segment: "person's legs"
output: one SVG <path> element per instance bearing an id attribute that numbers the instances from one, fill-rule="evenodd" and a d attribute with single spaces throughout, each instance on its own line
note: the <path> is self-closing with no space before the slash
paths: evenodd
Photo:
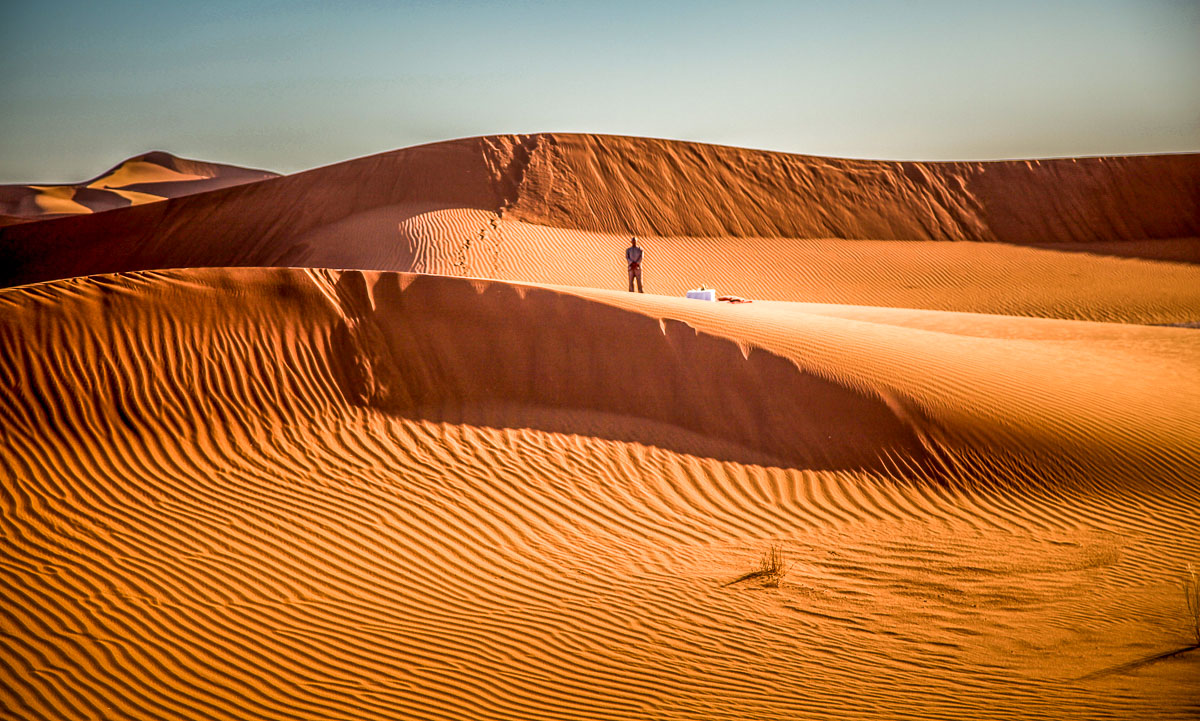
<path id="1" fill-rule="evenodd" d="M 629 272 L 629 292 L 633 292 L 634 288 L 634 283 L 635 275 L 636 271 L 634 266 L 630 265 L 628 270 Z"/>
<path id="2" fill-rule="evenodd" d="M 642 274 L 641 270 L 640 263 L 635 273 L 637 284 L 638 292 L 643 294 L 642 278 Z M 632 282 L 630 290 L 632 291 Z"/>

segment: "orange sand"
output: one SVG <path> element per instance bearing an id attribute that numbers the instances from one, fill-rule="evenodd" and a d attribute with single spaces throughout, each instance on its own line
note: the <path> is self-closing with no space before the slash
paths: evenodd
<path id="1" fill-rule="evenodd" d="M 1189 645 L 1180 581 L 1187 562 L 1200 563 L 1200 332 L 1145 324 L 1200 321 L 1197 245 L 1196 156 L 998 164 L 869 164 L 628 139 L 458 140 L 96 216 L 10 226 L 0 232 L 8 283 L 65 278 L 0 290 L 0 474 L 3 521 L 0 708 L 14 718 L 683 718 L 1195 718 L 1200 651 L 1132 667 L 1128 664 Z M 687 226 L 698 215 L 624 189 L 614 177 L 666 167 L 692 179 L 662 175 L 659 188 L 686 188 L 694 207 L 745 203 L 736 225 Z M 665 207 L 646 249 L 648 295 L 622 293 L 624 230 L 604 224 L 657 201 Z M 842 207 L 737 192 L 778 173 L 779 187 L 843 171 Z M 294 268 L 196 268 L 71 277 L 109 269 L 248 264 L 368 266 L 496 278 Z M 778 587 L 736 582 L 777 546 L 788 569 Z M 838 215 L 879 237 L 809 237 L 799 225 Z M 671 297 L 701 282 L 757 301 L 737 306 Z M 1026 242 L 1019 229 L 1060 228 L 1063 242 Z M 522 149 L 530 156 L 508 193 L 498 182 Z M 880 214 L 871 220 L 847 188 L 875 197 Z M 1046 168 L 1054 169 L 1036 199 L 1018 202 Z M 914 236 L 900 240 L 881 231 L 883 218 Z M 933 209 L 975 208 L 974 221 Z"/>

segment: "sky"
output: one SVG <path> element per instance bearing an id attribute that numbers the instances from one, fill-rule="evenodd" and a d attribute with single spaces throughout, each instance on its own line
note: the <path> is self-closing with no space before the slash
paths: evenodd
<path id="1" fill-rule="evenodd" d="M 73 182 L 97 175 L 127 157 L 153 149 L 205 160 L 290 172 L 436 140 L 497 133 L 588 132 L 672 138 L 825 156 L 929 160 L 1023 158 L 1200 151 L 1200 0 L 1105 0 L 689 2 L 344 2 L 271 1 L 144 2 L 61 0 L 53 3 L 0 2 L 0 183 Z"/>

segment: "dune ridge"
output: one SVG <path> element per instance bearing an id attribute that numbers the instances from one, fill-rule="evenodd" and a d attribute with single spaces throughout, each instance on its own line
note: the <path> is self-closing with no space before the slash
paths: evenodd
<path id="1" fill-rule="evenodd" d="M 1104 247 L 1109 254 L 1200 263 L 1200 154 L 962 163 L 864 161 L 794 155 L 665 140 L 551 133 L 473 138 L 408 148 L 290 175 L 111 212 L 99 218 L 78 217 L 0 228 L 0 251 L 8 261 L 0 283 L 14 285 L 77 275 L 173 267 L 313 265 L 304 259 L 333 245 L 349 260 L 345 268 L 414 271 L 414 238 L 401 227 L 432 212 L 447 211 L 472 222 L 451 226 L 438 242 L 454 257 L 489 240 L 504 223 L 606 234 L 711 239 L 764 238 L 786 265 L 792 239 L 940 240 L 1051 246 L 1067 251 Z M 581 284 L 564 275 L 557 283 Z"/>
<path id="2" fill-rule="evenodd" d="M 1015 243 L 1118 240 L 1199 236 L 1200 157 L 1195 154 L 980 162 L 908 162 L 825 158 L 667 140 L 610 136 L 545 134 L 525 137 L 485 139 L 485 148 L 502 161 L 497 172 L 516 219 L 562 228 L 666 236 L 825 238 L 897 240 L 970 240 Z"/>
<path id="3" fill-rule="evenodd" d="M 279 269 L 163 270 L 73 279 L 1 290 L 0 459 L 4 598 L 0 704 L 27 718 L 457 718 L 908 718 L 1186 718 L 1195 711 L 1193 656 L 1128 675 L 1081 677 L 1179 639 L 1174 596 L 1162 581 L 1197 552 L 1200 387 L 1180 379 L 1200 361 L 1200 337 L 1187 329 L 796 303 L 726 306 L 595 290 L 401 274 Z M 781 588 L 724 587 L 774 542 L 794 564 Z"/>

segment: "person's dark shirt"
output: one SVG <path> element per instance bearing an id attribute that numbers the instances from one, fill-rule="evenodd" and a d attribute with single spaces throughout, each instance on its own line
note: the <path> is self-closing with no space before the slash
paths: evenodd
<path id="1" fill-rule="evenodd" d="M 636 246 L 630 246 L 626 251 L 626 255 L 627 261 L 631 264 L 641 262 L 643 254 L 641 248 Z"/>

